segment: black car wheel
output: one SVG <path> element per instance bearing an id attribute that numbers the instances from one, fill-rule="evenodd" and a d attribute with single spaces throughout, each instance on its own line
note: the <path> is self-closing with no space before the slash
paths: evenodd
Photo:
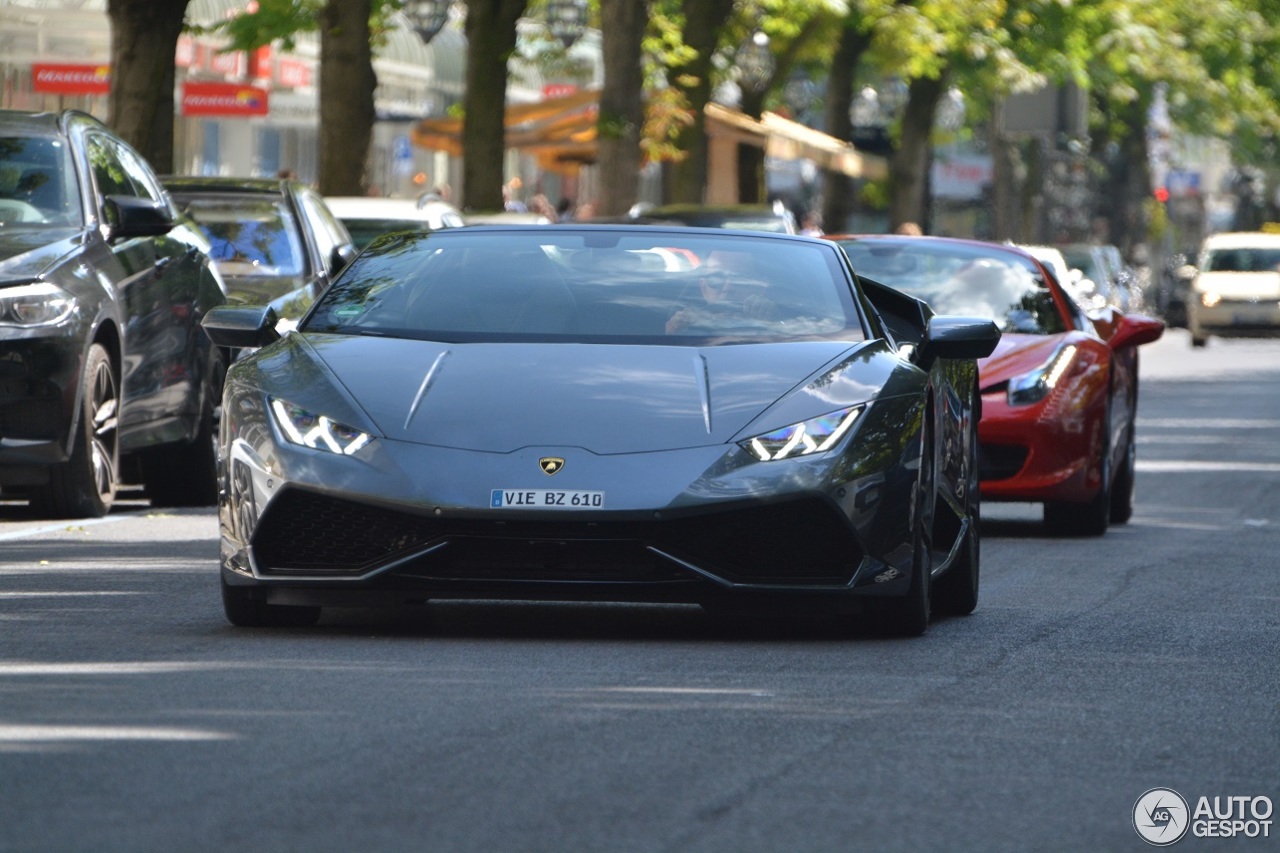
<path id="1" fill-rule="evenodd" d="M 966 502 L 969 525 L 964 540 L 952 566 L 938 579 L 933 590 L 933 604 L 939 612 L 951 615 L 966 615 L 973 612 L 978 602 L 980 575 L 980 488 L 977 463 L 978 444 L 977 437 L 976 397 L 971 409 L 976 415 L 971 421 L 968 440 L 970 461 L 966 481 Z"/>
<path id="2" fill-rule="evenodd" d="M 1111 491 L 1110 522 L 1114 524 L 1123 524 L 1128 522 L 1133 515 L 1135 491 L 1136 451 L 1133 428 L 1131 423 L 1124 462 L 1117 472 Z"/>
<path id="3" fill-rule="evenodd" d="M 118 449 L 119 387 L 115 369 L 105 348 L 95 343 L 89 349 L 82 375 L 82 397 L 81 412 L 75 429 L 70 460 L 51 469 L 49 483 L 35 495 L 33 502 L 37 509 L 53 517 L 76 518 L 102 517 L 110 510 L 118 485 L 119 458 Z"/>
<path id="4" fill-rule="evenodd" d="M 936 448 L 933 438 L 932 415 L 929 411 L 923 437 L 920 466 L 916 483 L 913 487 L 913 550 L 912 577 L 908 591 L 904 597 L 882 599 L 880 616 L 884 632 L 901 636 L 920 636 L 926 632 L 931 616 L 932 584 L 932 532 L 936 502 Z"/>
<path id="5" fill-rule="evenodd" d="M 306 627 L 316 624 L 321 614 L 321 607 L 274 605 L 266 603 L 261 590 L 251 587 L 232 587 L 222 580 L 221 590 L 225 616 L 230 623 L 239 627 Z"/>
<path id="6" fill-rule="evenodd" d="M 220 351 L 215 349 L 211 355 L 207 382 L 197 435 L 192 441 L 153 449 L 144 455 L 142 461 L 142 477 L 146 493 L 154 507 L 213 506 L 217 501 L 217 450 L 220 404 L 226 369 Z"/>

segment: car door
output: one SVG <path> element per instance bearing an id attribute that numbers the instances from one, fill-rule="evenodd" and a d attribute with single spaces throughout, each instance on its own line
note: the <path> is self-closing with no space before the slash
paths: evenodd
<path id="1" fill-rule="evenodd" d="M 169 234 L 154 236 L 131 236 L 112 238 L 108 246 L 122 273 L 115 285 L 123 326 L 122 410 L 120 416 L 120 440 L 123 451 L 148 444 L 155 433 L 166 428 L 185 429 L 175 418 L 193 407 L 198 399 L 200 372 L 196 344 L 198 331 L 197 306 L 201 259 L 197 249 Z M 99 217 L 109 228 L 116 224 L 113 207 L 106 200 L 112 196 L 136 199 L 164 206 L 172 214 L 172 205 L 144 160 L 123 142 L 105 133 L 88 133 L 86 140 Z"/>

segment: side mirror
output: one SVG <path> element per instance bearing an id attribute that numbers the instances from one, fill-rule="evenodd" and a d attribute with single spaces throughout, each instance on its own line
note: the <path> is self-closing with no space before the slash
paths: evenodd
<path id="1" fill-rule="evenodd" d="M 160 203 L 138 197 L 121 195 L 110 195 L 105 198 L 105 212 L 109 228 L 109 239 L 154 236 L 166 234 L 176 226 L 176 220 L 171 216 L 167 207 Z"/>
<path id="2" fill-rule="evenodd" d="M 358 250 L 353 246 L 349 244 L 335 246 L 329 259 L 329 273 L 331 277 L 335 276 L 347 266 L 358 254 Z"/>
<path id="3" fill-rule="evenodd" d="M 920 349 L 919 365 L 925 369 L 935 358 L 960 359 L 980 359 L 991 355 L 1000 340 L 1001 332 L 998 326 L 989 319 L 955 316 L 938 315 L 930 318 L 923 343 Z"/>
<path id="4" fill-rule="evenodd" d="M 202 327 L 209 338 L 216 346 L 233 349 L 255 348 L 265 346 L 280 339 L 281 335 L 276 328 L 279 318 L 274 309 L 268 306 L 235 307 L 221 306 L 209 309 L 202 322 Z"/>
<path id="5" fill-rule="evenodd" d="M 1174 272 L 1174 277 L 1183 281 L 1189 281 L 1195 278 L 1198 273 L 1198 269 L 1193 265 L 1187 264 L 1177 268 Z"/>
<path id="6" fill-rule="evenodd" d="M 1106 342 L 1114 352 L 1127 347 L 1134 347 L 1154 342 L 1162 336 L 1166 325 L 1161 321 L 1141 314 L 1127 314 L 1119 316 Z"/>

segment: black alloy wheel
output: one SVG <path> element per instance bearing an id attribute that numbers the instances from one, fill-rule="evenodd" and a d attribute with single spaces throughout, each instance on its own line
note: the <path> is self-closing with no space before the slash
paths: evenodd
<path id="1" fill-rule="evenodd" d="M 53 517 L 66 518 L 93 518 L 105 516 L 110 510 L 118 487 L 119 467 L 118 431 L 120 399 L 118 377 L 109 355 L 102 345 L 95 343 L 89 347 L 82 375 L 81 411 L 74 432 L 70 459 L 50 469 L 50 482 L 34 495 L 33 502 L 37 509 Z"/>
<path id="2" fill-rule="evenodd" d="M 978 603 L 980 579 L 980 484 L 977 461 L 978 445 L 978 393 L 975 388 L 970 411 L 974 413 L 969 420 L 967 442 L 969 454 L 965 480 L 965 499 L 968 523 L 965 538 L 953 563 L 934 585 L 933 604 L 938 612 L 950 615 L 967 615 L 973 612 Z"/>
<path id="3" fill-rule="evenodd" d="M 932 533 L 937 498 L 935 476 L 937 468 L 937 448 L 934 439 L 932 406 L 926 410 L 924 428 L 922 433 L 920 463 L 917 480 L 913 487 L 912 531 L 913 547 L 912 575 L 908 592 L 900 598 L 887 598 L 879 600 L 881 625 L 885 633 L 904 637 L 924 635 L 931 618 L 933 553 Z"/>

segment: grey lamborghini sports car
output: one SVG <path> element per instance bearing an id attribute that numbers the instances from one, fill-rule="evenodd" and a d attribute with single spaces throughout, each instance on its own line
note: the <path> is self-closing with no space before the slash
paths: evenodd
<path id="1" fill-rule="evenodd" d="M 926 304 L 874 283 L 861 285 L 836 244 L 804 237 L 672 226 L 481 227 L 380 237 L 346 269 L 292 331 L 280 338 L 270 308 L 228 307 L 211 310 L 203 326 L 219 346 L 248 349 L 227 373 L 220 438 L 221 591 L 228 620 L 246 626 L 311 624 L 325 606 L 401 605 L 450 598 L 688 602 L 714 607 L 810 607 L 908 634 L 924 632 L 932 609 L 965 614 L 976 606 L 979 566 L 976 364 L 996 346 L 1000 333 L 991 321 L 932 315 Z"/>

